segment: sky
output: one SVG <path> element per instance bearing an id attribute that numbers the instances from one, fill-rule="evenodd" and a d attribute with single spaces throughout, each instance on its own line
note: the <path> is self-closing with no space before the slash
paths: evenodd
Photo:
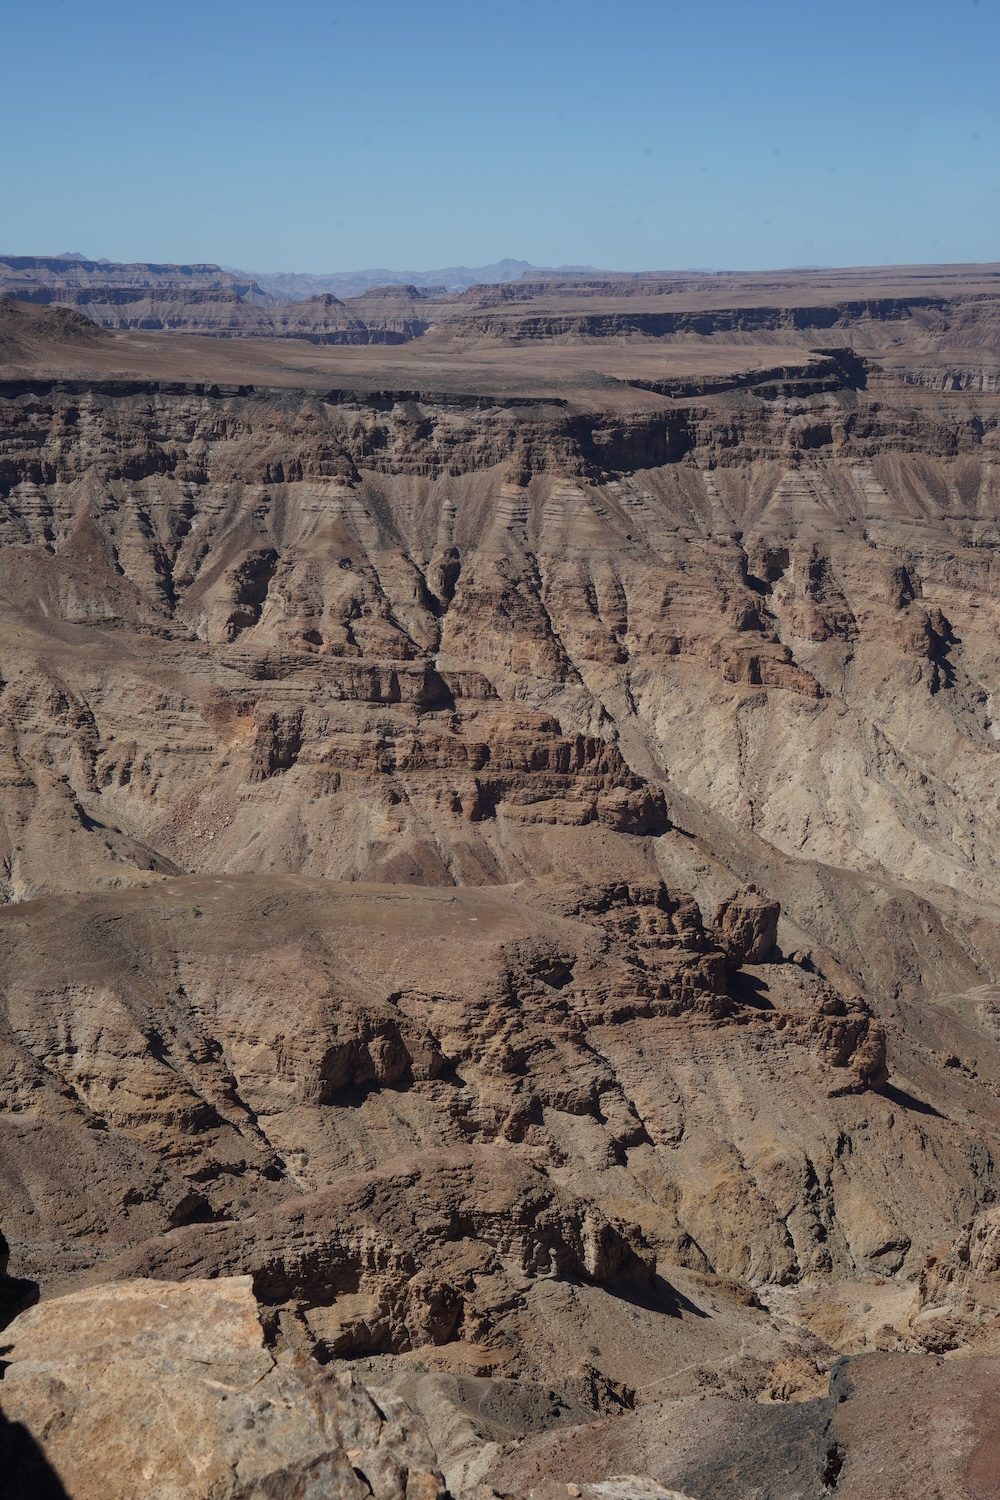
<path id="1" fill-rule="evenodd" d="M 727 0 L 650 3 L 646 0 L 504 0 L 500 3 L 217 0 L 50 1 L 44 8 L 0 0 L 4 143 L 0 155 L 0 253 L 55 254 L 69 250 L 120 261 L 213 262 L 258 271 L 422 270 L 515 257 L 543 266 L 576 264 L 617 270 L 1000 261 L 1000 0 Z"/>

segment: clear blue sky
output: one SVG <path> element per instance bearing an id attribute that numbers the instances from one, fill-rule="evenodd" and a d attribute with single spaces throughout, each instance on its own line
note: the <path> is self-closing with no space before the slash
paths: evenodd
<path id="1" fill-rule="evenodd" d="M 625 269 L 1000 260 L 1000 0 L 719 0 L 715 3 L 561 0 L 355 4 L 342 0 L 176 0 L 155 6 L 146 0 L 51 0 L 43 7 L 0 0 L 3 142 L 0 152 L 0 253 L 56 253 L 70 249 L 118 260 L 212 260 L 256 270 L 424 269 L 515 256 L 541 265 L 575 263 Z"/>

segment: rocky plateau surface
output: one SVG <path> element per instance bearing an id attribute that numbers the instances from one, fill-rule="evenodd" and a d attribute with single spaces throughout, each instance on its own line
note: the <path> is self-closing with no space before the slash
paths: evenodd
<path id="1" fill-rule="evenodd" d="M 7 1241 L 0 1273 L 0 1447 L 15 1497 L 344 1497 L 837 1500 L 995 1500 L 1000 1297 L 1000 726 L 997 297 L 985 268 L 949 275 L 853 272 L 824 285 L 542 282 L 466 292 L 448 321 L 393 345 L 318 346 L 301 368 L 302 338 L 228 341 L 99 329 L 72 310 L 0 301 L 0 1217 Z M 399 289 L 359 297 L 389 322 L 420 300 Z"/>

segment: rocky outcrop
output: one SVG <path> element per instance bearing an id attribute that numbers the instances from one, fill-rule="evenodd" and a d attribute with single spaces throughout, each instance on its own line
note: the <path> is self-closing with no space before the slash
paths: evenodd
<path id="1" fill-rule="evenodd" d="M 116 1277 L 150 1276 L 173 1281 L 196 1276 L 251 1275 L 254 1293 L 281 1341 L 304 1345 L 322 1363 L 337 1357 L 403 1352 L 462 1340 L 475 1346 L 496 1335 L 510 1306 L 531 1296 L 531 1283 L 538 1277 L 591 1281 L 623 1295 L 652 1296 L 655 1282 L 650 1264 L 593 1204 L 581 1202 L 554 1188 L 543 1171 L 506 1152 L 457 1148 L 403 1161 L 377 1173 L 343 1178 L 334 1186 L 237 1225 L 194 1226 L 145 1244 L 108 1268 Z"/>
<path id="2" fill-rule="evenodd" d="M 894 1116 L 893 1102 L 869 1091 L 884 1075 L 884 1032 L 865 1005 L 790 962 L 737 971 L 704 927 L 696 902 L 653 881 L 591 887 L 541 881 L 503 892 L 308 882 L 299 877 L 179 879 L 123 894 L 25 902 L 0 911 L 7 974 L 2 1055 L 5 1172 L 20 1185 L 6 1212 L 24 1272 L 60 1283 L 149 1241 L 127 1274 L 148 1274 L 162 1246 L 192 1245 L 184 1274 L 197 1274 L 206 1245 L 231 1244 L 217 1270 L 259 1272 L 249 1248 L 279 1204 L 290 1237 L 306 1194 L 324 1193 L 358 1170 L 389 1174 L 357 1181 L 351 1200 L 315 1198 L 314 1237 L 331 1217 L 349 1238 L 330 1260 L 362 1280 L 372 1231 L 364 1204 L 384 1200 L 378 1222 L 391 1225 L 390 1202 L 414 1205 L 386 1246 L 386 1286 L 353 1290 L 388 1302 L 376 1321 L 393 1347 L 428 1339 L 421 1311 L 409 1311 L 410 1278 L 440 1253 L 453 1339 L 471 1293 L 452 1266 L 454 1226 L 489 1262 L 496 1233 L 518 1240 L 524 1214 L 565 1224 L 552 1242 L 555 1265 L 601 1284 L 627 1273 L 604 1254 L 599 1200 L 614 1182 L 615 1221 L 634 1225 L 664 1260 L 763 1282 L 796 1280 L 810 1268 L 850 1270 L 919 1263 L 965 1193 L 978 1136 Z M 887 1193 L 879 1164 L 883 1149 L 916 1149 L 930 1128 L 941 1165 L 917 1186 L 904 1176 Z M 417 1140 L 439 1153 L 470 1143 L 497 1156 L 433 1157 L 400 1173 L 394 1164 Z M 755 1144 L 754 1117 L 779 1101 L 789 1123 L 765 1152 Z M 500 1289 L 485 1303 L 493 1348 L 511 1352 Z M 493 1179 L 498 1219 L 478 1223 L 475 1197 Z M 543 1172 L 594 1208 L 564 1211 Z M 382 1346 L 362 1309 L 356 1350 Z M 515 1252 L 521 1270 L 546 1260 L 538 1248 Z M 522 1339 L 524 1362 L 537 1371 L 534 1333 Z M 250 1234 L 212 1221 L 241 1220 L 255 1214 Z M 433 1229 L 426 1242 L 412 1225 L 425 1212 Z M 818 1096 L 828 1100 L 820 1119 L 803 1108 Z M 71 1185 L 87 1182 L 86 1213 Z"/>
<path id="3" fill-rule="evenodd" d="M 738 967 L 746 963 L 757 964 L 767 961 L 775 949 L 780 911 L 779 903 L 769 900 L 753 885 L 721 901 L 713 913 L 712 924 L 718 933 L 721 944 Z"/>
<path id="4" fill-rule="evenodd" d="M 301 1359 L 276 1357 L 266 1346 L 248 1278 L 227 1278 L 169 1286 L 147 1280 L 100 1286 L 46 1303 L 21 1316 L 6 1332 L 4 1379 L 0 1383 L 0 1459 L 10 1500 L 33 1500 L 41 1494 L 65 1492 L 84 1500 L 125 1500 L 137 1493 L 180 1500 L 268 1500 L 311 1493 L 384 1500 L 444 1500 L 445 1489 L 422 1423 L 389 1392 L 372 1393 L 352 1377 Z"/>
<path id="5" fill-rule="evenodd" d="M 994 1352 L 1000 1332 L 1000 1213 L 995 1206 L 984 1209 L 962 1227 L 950 1244 L 929 1254 L 920 1273 L 918 1290 L 906 1333 L 921 1348 L 936 1352 L 973 1349 Z"/>

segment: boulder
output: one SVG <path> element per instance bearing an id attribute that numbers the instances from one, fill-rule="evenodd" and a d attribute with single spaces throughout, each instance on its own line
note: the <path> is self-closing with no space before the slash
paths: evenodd
<path id="1" fill-rule="evenodd" d="M 443 1500 L 446 1494 L 422 1424 L 397 1397 L 381 1393 L 377 1399 L 349 1373 L 319 1366 L 300 1356 L 277 1359 L 266 1346 L 249 1276 L 171 1284 L 142 1280 L 97 1286 L 40 1304 L 18 1317 L 8 1331 L 0 1403 L 6 1420 L 0 1430 L 0 1470 L 7 1475 L 7 1500 L 35 1500 L 42 1494 L 67 1494 L 82 1500 L 256 1500 L 368 1500 Z"/>

